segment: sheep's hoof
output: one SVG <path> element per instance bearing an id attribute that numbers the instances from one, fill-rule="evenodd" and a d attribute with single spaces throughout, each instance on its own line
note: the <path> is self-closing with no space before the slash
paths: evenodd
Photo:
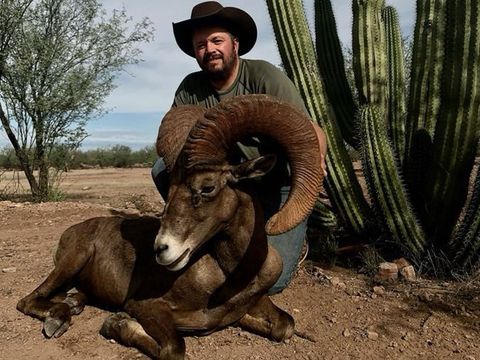
<path id="1" fill-rule="evenodd" d="M 71 320 L 70 309 L 67 304 L 60 303 L 53 306 L 49 311 L 44 321 L 44 325 L 43 329 L 44 333 L 47 338 L 55 337 L 58 338 L 67 331 L 70 325 Z"/>
<path id="2" fill-rule="evenodd" d="M 103 324 L 100 330 L 100 334 L 107 339 L 113 339 L 117 340 L 118 337 L 122 330 L 120 329 L 125 326 L 126 326 L 127 322 L 132 320 L 135 321 L 131 316 L 124 312 L 119 312 L 117 313 L 109 314 L 105 319 Z"/>
<path id="3" fill-rule="evenodd" d="M 68 305 L 70 309 L 70 314 L 73 315 L 79 315 L 83 310 L 85 306 L 85 304 L 81 302 L 76 298 L 72 295 L 68 295 L 62 302 Z"/>

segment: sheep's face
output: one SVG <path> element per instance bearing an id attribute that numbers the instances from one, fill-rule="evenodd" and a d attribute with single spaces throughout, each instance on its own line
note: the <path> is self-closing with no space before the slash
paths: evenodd
<path id="1" fill-rule="evenodd" d="M 189 172 L 179 184 L 172 184 L 165 210 L 162 216 L 161 227 L 155 241 L 154 248 L 157 262 L 171 270 L 176 271 L 185 267 L 196 250 L 227 226 L 235 214 L 239 206 L 239 200 L 235 192 L 229 185 L 245 178 L 251 178 L 264 175 L 272 168 L 275 162 L 275 156 L 266 156 L 235 166 L 204 167 Z"/>

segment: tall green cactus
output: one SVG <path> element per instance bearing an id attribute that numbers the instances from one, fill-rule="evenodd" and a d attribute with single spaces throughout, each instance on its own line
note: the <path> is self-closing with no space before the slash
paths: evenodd
<path id="1" fill-rule="evenodd" d="M 388 95 L 387 76 L 387 65 L 385 35 L 385 30 L 382 18 L 382 9 L 386 0 L 353 0 L 353 29 L 352 36 L 353 64 L 356 84 L 359 94 L 359 100 L 361 105 L 371 105 L 377 108 L 381 117 L 385 116 L 387 109 Z"/>
<path id="2" fill-rule="evenodd" d="M 384 7 L 384 0 L 352 0 L 354 69 L 360 104 L 364 109 L 361 116 L 363 166 L 376 216 L 405 252 L 421 262 L 424 249 L 452 250 L 450 260 L 472 262 L 478 265 L 480 259 L 479 174 L 476 181 L 475 191 L 462 224 L 451 238 L 455 223 L 465 202 L 469 179 L 480 134 L 480 0 L 418 0 L 408 105 L 405 105 L 403 58 L 401 52 L 398 20 L 394 8 Z M 355 184 L 337 125 L 343 109 L 335 109 L 345 103 L 344 95 L 349 93 L 342 76 L 332 75 L 341 72 L 338 37 L 334 34 L 335 28 L 329 0 L 315 0 L 318 66 L 322 74 L 323 80 L 316 70 L 313 46 L 300 0 L 266 0 L 287 74 L 291 77 L 302 94 L 313 117 L 326 131 L 329 144 L 328 166 L 332 177 L 327 187 L 334 207 L 348 223 L 366 219 L 367 210 L 357 191 L 346 188 L 346 184 Z M 409 190 L 404 190 L 404 182 L 409 185 Z M 335 110 L 328 109 L 329 100 Z M 390 138 L 386 136 L 390 125 Z M 390 139 L 395 150 L 390 147 Z"/>
<path id="3" fill-rule="evenodd" d="M 416 14 L 417 18 L 414 33 L 414 40 L 412 62 L 410 78 L 410 92 L 408 104 L 408 112 L 405 156 L 410 159 L 410 151 L 415 134 L 417 130 L 424 129 L 433 137 L 440 104 L 440 94 L 444 52 L 445 52 L 444 41 L 446 22 L 446 6 L 447 0 L 417 0 Z"/>
<path id="4" fill-rule="evenodd" d="M 398 17 L 396 10 L 390 6 L 386 6 L 381 13 L 384 20 L 386 36 L 386 48 L 388 68 L 388 90 L 389 94 L 387 108 L 387 121 L 390 127 L 389 133 L 393 143 L 395 151 L 401 163 L 403 163 L 405 148 L 406 101 L 405 74 L 405 69 L 403 57 L 402 40 Z"/>
<path id="5" fill-rule="evenodd" d="M 432 237 L 441 245 L 445 245 L 450 237 L 457 218 L 465 202 L 470 174 L 474 162 L 478 140 L 478 130 L 480 126 L 480 16 L 480 0 L 449 0 L 447 4 L 447 29 L 445 39 L 446 48 L 443 75 L 440 110 L 436 125 L 433 143 L 433 157 L 435 161 L 427 178 L 426 197 L 426 205 L 429 216 L 427 220 L 427 229 Z"/>
<path id="6" fill-rule="evenodd" d="M 421 254 L 424 248 L 425 238 L 423 231 L 417 220 L 413 215 L 405 190 L 398 172 L 396 157 L 390 144 L 385 123 L 373 107 L 367 106 L 362 112 L 361 120 L 362 128 L 362 143 L 363 167 L 365 176 L 376 211 L 385 226 L 399 243 L 417 256 Z"/>
<path id="7" fill-rule="evenodd" d="M 313 120 L 321 126 L 326 134 L 329 150 L 327 156 L 327 165 L 329 169 L 329 175 L 326 182 L 326 188 L 333 205 L 347 225 L 357 233 L 365 232 L 371 213 L 371 211 L 364 197 L 360 186 L 356 178 L 351 161 L 344 145 L 342 136 L 337 123 L 336 117 L 329 104 L 321 77 L 318 71 L 315 52 L 306 17 L 301 0 L 266 0 L 268 7 L 283 64 L 288 75 L 292 79 L 299 91 Z"/>
<path id="8" fill-rule="evenodd" d="M 329 0 L 319 0 L 314 3 L 315 9 L 316 54 L 318 61 L 318 68 L 326 85 L 325 89 L 333 110 L 335 114 L 344 139 L 351 145 L 356 148 L 358 140 L 354 136 L 355 128 L 354 121 L 358 108 L 353 98 L 352 91 L 348 83 L 344 63 L 344 59 L 339 38 L 337 33 L 335 20 L 331 4 Z"/>
<path id="9" fill-rule="evenodd" d="M 461 268 L 465 266 L 473 268 L 480 266 L 480 168 L 478 168 L 471 198 L 466 210 L 466 212 L 462 222 L 458 227 L 449 245 L 450 247 L 450 253 L 454 255 L 454 260 L 457 266 Z"/>

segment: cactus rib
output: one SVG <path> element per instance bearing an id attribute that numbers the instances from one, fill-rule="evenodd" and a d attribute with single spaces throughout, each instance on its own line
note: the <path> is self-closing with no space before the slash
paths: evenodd
<path id="1" fill-rule="evenodd" d="M 362 112 L 362 138 L 363 142 L 362 151 L 365 177 L 369 185 L 370 194 L 376 211 L 384 222 L 386 227 L 393 236 L 399 245 L 406 248 L 415 255 L 420 255 L 424 248 L 425 237 L 423 231 L 414 216 L 406 195 L 397 167 L 397 162 L 388 139 L 387 130 L 384 122 L 380 119 L 377 111 L 368 105 Z"/>

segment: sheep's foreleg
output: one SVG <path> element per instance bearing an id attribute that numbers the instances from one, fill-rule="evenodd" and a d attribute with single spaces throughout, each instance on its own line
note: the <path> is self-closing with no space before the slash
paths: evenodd
<path id="1" fill-rule="evenodd" d="M 87 299 L 83 293 L 79 293 L 73 297 L 69 304 L 68 297 L 62 302 L 58 302 L 52 301 L 52 297 L 82 269 L 91 256 L 92 251 L 79 252 L 73 245 L 71 251 L 59 260 L 54 269 L 43 283 L 39 286 L 30 294 L 17 303 L 17 309 L 25 314 L 39 319 L 44 321 L 44 329 L 45 335 L 49 338 L 53 336 L 58 337 L 62 335 L 69 327 L 71 319 L 71 314 L 75 314 L 80 313 Z"/>
<path id="2" fill-rule="evenodd" d="M 290 315 L 273 304 L 273 303 L 268 296 L 264 296 L 260 300 L 251 310 L 238 321 L 236 325 L 247 331 L 260 335 L 275 341 L 280 342 L 290 338 L 294 333 L 294 320 Z"/>
<path id="3" fill-rule="evenodd" d="M 151 300 L 137 301 L 131 300 L 126 303 L 125 310 L 129 313 L 118 313 L 108 316 L 99 332 L 108 339 L 113 339 L 119 343 L 131 347 L 135 347 L 152 358 L 158 360 L 183 360 L 185 356 L 185 342 L 176 329 L 172 315 L 169 309 L 161 302 L 150 299 Z"/>

